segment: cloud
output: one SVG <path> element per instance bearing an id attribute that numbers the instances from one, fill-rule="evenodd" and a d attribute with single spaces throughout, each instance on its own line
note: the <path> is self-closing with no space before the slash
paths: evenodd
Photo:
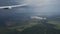
<path id="1" fill-rule="evenodd" d="M 46 18 L 45 18 L 37 16 L 31 16 L 31 19 L 48 19 Z"/>

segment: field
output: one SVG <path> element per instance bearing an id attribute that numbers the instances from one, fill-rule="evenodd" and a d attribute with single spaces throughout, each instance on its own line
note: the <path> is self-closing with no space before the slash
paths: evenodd
<path id="1" fill-rule="evenodd" d="M 49 23 L 57 26 L 55 26 L 56 29 L 60 29 L 60 21 L 54 20 L 50 20 L 46 23 Z"/>

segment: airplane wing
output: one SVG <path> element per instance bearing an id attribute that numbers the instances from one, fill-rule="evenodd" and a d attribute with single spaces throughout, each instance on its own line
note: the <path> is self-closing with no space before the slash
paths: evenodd
<path id="1" fill-rule="evenodd" d="M 16 7 L 20 7 L 28 5 L 26 4 L 20 4 L 22 5 L 18 5 L 6 6 L 1 6 L 0 9 L 8 8 L 9 9 Z"/>
<path id="2" fill-rule="evenodd" d="M 17 7 L 26 6 L 28 4 L 23 4 L 21 5 L 14 5 L 9 7 Z"/>

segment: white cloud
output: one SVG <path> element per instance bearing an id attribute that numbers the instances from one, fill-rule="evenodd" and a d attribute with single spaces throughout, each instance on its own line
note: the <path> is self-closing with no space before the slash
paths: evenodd
<path id="1" fill-rule="evenodd" d="M 31 19 L 46 19 L 46 18 L 35 16 L 31 16 Z"/>

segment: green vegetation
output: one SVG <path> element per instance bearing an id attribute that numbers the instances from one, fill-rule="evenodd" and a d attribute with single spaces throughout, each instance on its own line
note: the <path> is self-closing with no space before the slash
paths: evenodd
<path id="1" fill-rule="evenodd" d="M 26 24 L 24 25 L 12 27 L 8 28 L 9 29 L 13 29 L 11 30 L 15 29 L 19 31 L 23 31 L 24 29 L 32 27 L 38 25 L 38 23 L 31 22 L 31 23 Z"/>
<path id="2" fill-rule="evenodd" d="M 48 23 L 56 25 L 55 27 L 56 29 L 60 29 L 60 21 L 54 20 L 50 20 L 46 23 Z"/>
<path id="3" fill-rule="evenodd" d="M 15 21 L 8 21 L 8 22 L 6 22 L 6 27 L 3 28 L 0 28 L 0 34 L 59 34 L 59 32 L 60 30 L 57 29 L 60 29 L 60 21 L 57 21 L 57 20 L 55 21 L 55 20 L 48 20 L 48 22 L 47 21 L 44 21 L 44 22 L 41 21 L 41 22 L 40 21 L 27 20 L 27 21 L 26 20 L 16 20 L 16 22 Z M 53 25 L 56 25 L 56 26 L 53 26 Z M 54 32 L 57 32 L 57 33 Z M 55 27 L 53 28 L 53 27 Z M 52 26 L 53 26 L 53 27 Z"/>

